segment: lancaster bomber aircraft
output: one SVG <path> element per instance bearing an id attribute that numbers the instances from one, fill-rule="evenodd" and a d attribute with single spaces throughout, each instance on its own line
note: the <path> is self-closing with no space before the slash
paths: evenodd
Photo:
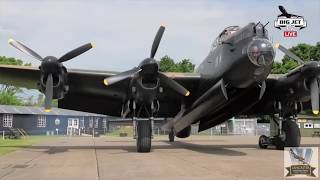
<path id="1" fill-rule="evenodd" d="M 313 112 L 317 114 L 319 109 L 319 84 L 318 79 L 320 72 L 320 64 L 315 61 L 306 63 L 278 43 L 276 47 L 290 57 L 302 64 L 287 74 L 276 76 L 270 75 L 272 65 L 275 55 L 275 50 L 268 38 L 268 32 L 265 25 L 258 23 L 250 23 L 244 27 L 232 26 L 225 28 L 213 42 L 210 52 L 197 69 L 195 73 L 166 73 L 160 72 L 158 62 L 154 58 L 164 32 L 165 27 L 161 26 L 156 35 L 151 50 L 150 56 L 142 61 L 138 66 L 121 73 L 88 70 L 66 69 L 62 63 L 75 57 L 92 48 L 92 44 L 87 44 L 76 49 L 59 58 L 51 56 L 43 57 L 21 43 L 12 39 L 8 41 L 10 45 L 42 62 L 40 68 L 0 65 L 0 83 L 36 89 L 37 88 L 46 95 L 45 110 L 50 111 L 52 97 L 59 100 L 58 107 L 63 108 L 103 114 L 131 119 L 133 124 L 138 152 L 149 152 L 151 148 L 152 128 L 155 117 L 166 117 L 170 119 L 162 127 L 171 130 L 169 140 L 174 142 L 174 137 L 185 138 L 189 136 L 192 124 L 199 124 L 199 132 L 213 127 L 237 115 L 273 115 L 275 121 L 278 125 L 278 135 L 271 137 L 261 136 L 259 142 L 260 148 L 265 148 L 269 145 L 275 145 L 279 150 L 287 146 L 300 146 L 300 132 L 295 122 L 297 113 L 305 109 L 312 108 Z"/>

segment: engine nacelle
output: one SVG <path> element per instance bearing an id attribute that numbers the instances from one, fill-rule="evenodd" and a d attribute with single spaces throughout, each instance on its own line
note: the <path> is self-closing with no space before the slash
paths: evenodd
<path id="1" fill-rule="evenodd" d="M 69 87 L 67 83 L 68 82 L 67 71 L 65 67 L 63 65 L 58 72 L 53 74 L 52 73 L 53 81 L 53 99 L 60 99 L 64 98 L 65 94 L 67 94 Z M 48 74 L 41 72 L 40 80 L 38 83 L 38 88 L 40 92 L 45 93 L 46 87 L 46 83 L 48 76 Z"/>
<path id="2" fill-rule="evenodd" d="M 185 128 L 184 129 L 177 133 L 176 132 L 176 137 L 181 138 L 186 138 L 190 136 L 191 132 L 191 126 L 189 126 Z"/>
<path id="3" fill-rule="evenodd" d="M 134 87 L 136 88 L 136 89 L 133 95 L 137 102 L 142 102 L 151 104 L 156 98 L 159 91 L 160 83 L 158 78 L 157 77 L 147 76 L 141 76 L 143 77 L 138 77 L 135 82 L 136 82 Z"/>

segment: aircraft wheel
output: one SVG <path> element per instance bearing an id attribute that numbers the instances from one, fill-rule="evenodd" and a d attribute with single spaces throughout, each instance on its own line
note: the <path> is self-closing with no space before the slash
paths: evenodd
<path id="1" fill-rule="evenodd" d="M 267 148 L 269 143 L 267 142 L 269 142 L 269 138 L 266 136 L 265 135 L 261 135 L 259 138 L 259 147 L 262 149 L 266 149 Z"/>
<path id="2" fill-rule="evenodd" d="M 173 131 L 172 129 L 169 133 L 169 142 L 174 142 L 174 140 L 175 136 Z"/>
<path id="3" fill-rule="evenodd" d="M 147 120 L 148 121 L 142 120 L 144 121 L 137 121 L 137 138 L 136 142 L 137 144 L 137 152 L 142 152 L 142 153 L 146 152 L 150 152 L 151 148 L 151 136 L 152 132 L 151 127 L 151 121 Z"/>
<path id="4" fill-rule="evenodd" d="M 283 137 L 277 136 L 279 137 L 275 137 L 274 142 L 273 142 L 277 149 L 282 150 L 285 148 L 283 147 L 298 147 L 300 146 L 301 136 L 300 131 L 297 124 L 293 121 L 289 119 L 284 121 L 283 120 L 282 125 Z"/>

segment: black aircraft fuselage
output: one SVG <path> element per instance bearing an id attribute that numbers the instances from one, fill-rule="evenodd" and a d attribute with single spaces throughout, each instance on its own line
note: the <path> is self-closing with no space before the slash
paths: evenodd
<path id="1" fill-rule="evenodd" d="M 264 81 L 270 73 L 272 64 L 275 54 L 275 52 L 271 43 L 268 39 L 267 32 L 262 24 L 249 23 L 248 25 L 240 29 L 239 27 L 233 26 L 225 29 L 214 42 L 208 56 L 205 59 L 200 65 L 197 70 L 200 74 L 203 81 L 201 84 L 201 88 L 206 91 L 215 84 L 217 83 L 217 80 L 223 79 L 226 84 L 236 88 L 245 88 L 252 85 L 254 83 L 260 83 Z"/>
<path id="2" fill-rule="evenodd" d="M 197 70 L 201 77 L 199 87 L 197 93 L 190 98 L 186 105 L 174 119 L 168 127 L 173 126 L 176 133 L 188 127 L 193 123 L 200 121 L 200 127 L 203 129 L 211 128 L 216 123 L 222 122 L 208 123 L 215 117 L 214 113 L 227 106 L 229 102 L 236 100 L 235 95 L 242 90 L 247 89 L 259 89 L 260 93 L 256 100 L 260 100 L 265 91 L 266 87 L 265 81 L 270 72 L 275 55 L 275 51 L 271 43 L 268 39 L 268 33 L 264 26 L 260 23 L 250 23 L 242 28 L 235 26 L 228 27 L 216 38 L 208 55 L 200 65 Z M 244 108 L 240 107 L 231 109 L 234 110 Z"/>

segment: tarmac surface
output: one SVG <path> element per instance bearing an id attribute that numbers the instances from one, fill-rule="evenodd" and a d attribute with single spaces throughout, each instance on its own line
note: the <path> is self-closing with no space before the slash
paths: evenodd
<path id="1" fill-rule="evenodd" d="M 74 179 L 79 180 L 116 179 L 141 179 L 145 180 L 158 179 L 181 179 L 185 180 L 206 179 L 228 180 L 243 179 L 250 179 L 257 180 L 261 179 L 270 180 L 284 179 L 283 156 L 283 151 L 271 149 L 264 150 L 257 147 L 258 136 L 195 136 L 185 139 L 179 139 L 175 142 L 169 143 L 166 136 L 154 137 L 152 153 L 137 153 L 134 140 L 130 138 L 100 137 L 99 138 L 85 137 L 60 137 L 56 139 L 27 148 L 16 151 L 0 157 L 0 180 L 38 179 L 45 180 L 57 179 L 55 180 Z M 320 138 L 302 138 L 303 146 L 320 146 Z"/>

